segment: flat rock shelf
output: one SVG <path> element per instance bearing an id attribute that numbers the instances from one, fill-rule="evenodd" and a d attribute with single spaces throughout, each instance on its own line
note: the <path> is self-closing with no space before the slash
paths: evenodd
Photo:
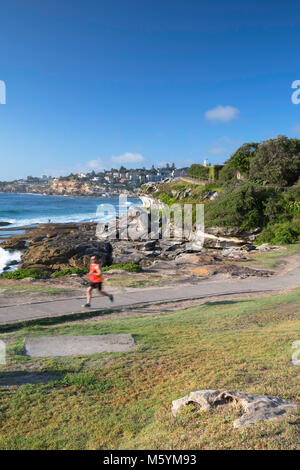
<path id="1" fill-rule="evenodd" d="M 105 335 L 75 336 L 38 337 L 27 338 L 25 342 L 25 355 L 32 357 L 42 357 L 65 356 L 87 355 L 104 352 L 125 352 L 130 351 L 136 348 L 136 344 L 133 338 L 130 334 L 107 334 Z"/>

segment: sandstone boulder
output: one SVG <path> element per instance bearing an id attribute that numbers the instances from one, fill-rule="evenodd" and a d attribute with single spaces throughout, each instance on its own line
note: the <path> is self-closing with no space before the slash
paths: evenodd
<path id="1" fill-rule="evenodd" d="M 278 397 L 273 397 L 262 395 L 257 395 L 244 393 L 233 391 L 207 390 L 199 390 L 191 393 L 182 398 L 172 402 L 172 413 L 174 418 L 183 406 L 194 404 L 200 410 L 208 410 L 221 405 L 225 405 L 231 402 L 235 402 L 241 405 L 244 413 L 241 417 L 233 422 L 233 427 L 240 428 L 249 425 L 253 425 L 258 422 L 278 419 L 286 417 L 287 413 L 297 408 L 296 404 Z"/>
<path id="2" fill-rule="evenodd" d="M 25 240 L 13 237 L 11 237 L 11 238 L 2 242 L 0 246 L 2 247 L 0 248 L 11 250 L 22 250 L 26 248 L 26 242 Z"/>
<path id="3" fill-rule="evenodd" d="M 218 262 L 222 260 L 223 259 L 213 254 L 201 254 L 183 253 L 176 257 L 176 265 L 187 264 L 197 265 L 199 266 L 215 264 Z"/>
<path id="4" fill-rule="evenodd" d="M 38 265 L 47 267 L 54 270 L 63 269 L 70 267 L 88 268 L 91 254 L 99 254 L 103 265 L 107 265 L 111 264 L 112 258 L 112 248 L 109 242 L 90 241 L 88 237 L 80 236 L 76 233 L 70 233 L 68 234 L 58 235 L 54 237 L 47 238 L 43 241 L 30 245 L 22 257 L 21 268 L 29 268 Z"/>

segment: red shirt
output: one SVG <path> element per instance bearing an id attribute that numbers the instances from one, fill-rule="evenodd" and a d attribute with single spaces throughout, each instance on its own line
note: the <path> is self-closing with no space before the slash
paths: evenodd
<path id="1" fill-rule="evenodd" d="M 89 276 L 90 274 L 90 282 L 94 283 L 98 283 L 103 281 L 103 279 L 101 275 L 96 274 L 97 270 L 99 270 L 99 264 L 91 264 L 90 267 Z"/>

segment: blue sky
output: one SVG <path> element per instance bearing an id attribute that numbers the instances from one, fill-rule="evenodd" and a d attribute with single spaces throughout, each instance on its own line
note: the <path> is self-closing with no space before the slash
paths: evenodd
<path id="1" fill-rule="evenodd" d="M 258 141 L 282 134 L 300 137 L 300 105 L 291 104 L 292 82 L 300 78 L 300 63 L 298 56 L 300 33 L 300 7 L 298 2 L 240 2 L 177 0 L 108 0 L 11 0 L 1 5 L 0 78 L 6 85 L 6 104 L 0 104 L 0 153 L 1 165 L 0 180 L 45 174 L 57 175 L 94 169 L 118 167 L 122 164 L 128 167 L 159 165 L 169 162 L 181 167 L 208 158 L 211 163 L 221 163 L 241 144 L 247 141 Z"/>

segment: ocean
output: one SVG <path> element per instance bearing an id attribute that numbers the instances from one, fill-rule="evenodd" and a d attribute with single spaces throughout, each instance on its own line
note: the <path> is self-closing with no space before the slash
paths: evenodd
<path id="1" fill-rule="evenodd" d="M 12 224 L 8 228 L 24 226 L 50 222 L 53 223 L 64 223 L 79 222 L 98 221 L 103 222 L 112 216 L 102 217 L 101 219 L 97 218 L 97 209 L 99 205 L 108 204 L 114 206 L 118 216 L 119 212 L 119 198 L 88 197 L 54 196 L 32 194 L 0 193 L 0 222 L 8 222 Z M 135 198 L 127 198 L 127 202 L 125 206 L 121 207 L 121 213 L 124 213 L 131 204 L 140 205 L 142 200 Z"/>
<path id="2" fill-rule="evenodd" d="M 115 209 L 116 215 L 125 213 L 131 205 L 141 205 L 141 199 L 128 197 L 126 202 L 119 208 L 119 198 L 83 197 L 61 196 L 53 196 L 34 194 L 27 194 L 5 193 L 0 193 L 0 222 L 8 222 L 12 224 L 6 227 L 1 227 L 0 236 L 0 241 L 12 234 L 23 233 L 19 231 L 14 231 L 14 228 L 26 226 L 32 226 L 43 223 L 61 223 L 84 222 L 104 222 L 111 218 L 111 209 L 105 213 L 105 204 L 108 204 Z M 21 255 L 19 252 L 9 252 L 0 247 L 0 274 L 11 259 L 19 262 Z M 102 209 L 102 216 L 97 216 L 97 210 L 100 206 L 104 207 L 104 212 Z"/>

